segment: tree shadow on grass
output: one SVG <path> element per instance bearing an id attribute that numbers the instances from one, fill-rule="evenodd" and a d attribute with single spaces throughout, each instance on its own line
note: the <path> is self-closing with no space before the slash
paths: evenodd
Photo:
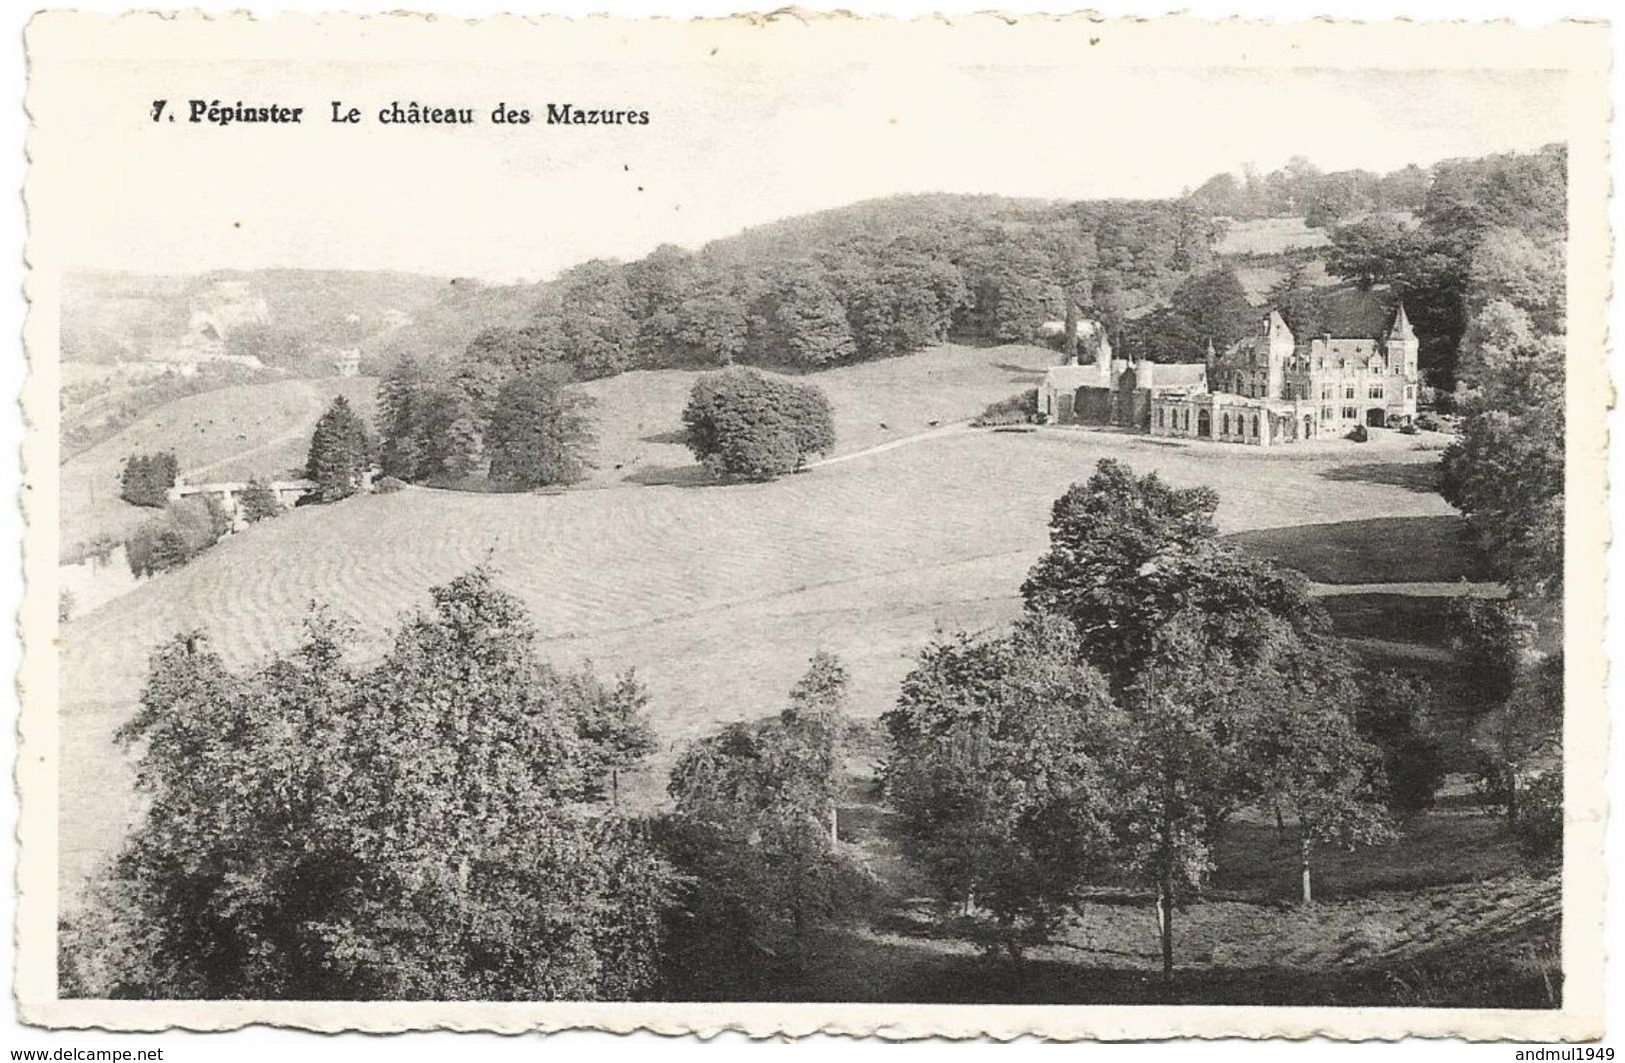
<path id="1" fill-rule="evenodd" d="M 623 477 L 623 481 L 646 486 L 678 486 L 691 488 L 722 485 L 726 482 L 716 479 L 702 465 L 693 464 L 684 466 L 651 466 L 629 473 Z"/>
<path id="2" fill-rule="evenodd" d="M 1035 383 L 1041 381 L 1046 374 L 1046 369 L 1036 369 L 1014 363 L 1004 362 L 998 362 L 993 364 L 994 368 L 1011 374 L 1011 382 L 1020 383 Z"/>
<path id="3" fill-rule="evenodd" d="M 1439 469 L 1437 463 L 1375 462 L 1335 466 L 1324 470 L 1320 475 L 1326 479 L 1341 482 L 1364 482 L 1399 487 L 1419 493 L 1429 494 L 1438 493 Z"/>
<path id="4" fill-rule="evenodd" d="M 1312 581 L 1335 584 L 1479 581 L 1492 578 L 1483 560 L 1468 539 L 1465 522 L 1458 516 L 1398 517 L 1291 526 L 1243 532 L 1229 536 L 1227 540 L 1254 555 L 1296 569 Z"/>
<path id="5" fill-rule="evenodd" d="M 688 435 L 685 429 L 675 429 L 640 437 L 640 442 L 651 444 L 685 445 L 688 439 Z"/>
<path id="6" fill-rule="evenodd" d="M 1402 963 L 1382 961 L 1337 970 L 1280 965 L 1252 966 L 1212 964 L 1180 956 L 1171 984 L 1164 984 L 1155 953 L 1090 960 L 1096 953 L 1082 946 L 1076 959 L 1037 955 L 1018 961 L 983 955 L 962 942 L 837 930 L 823 934 L 804 973 L 748 994 L 729 989 L 727 973 L 721 972 L 690 999 L 926 1003 L 1025 1004 L 1250 1005 L 1359 1007 L 1425 1004 L 1438 1007 L 1546 1008 L 1553 1005 L 1537 974 L 1504 968 L 1474 940 L 1451 941 Z M 1506 932 L 1512 940 L 1542 932 L 1539 926 L 1519 926 Z M 1437 974 L 1467 967 L 1466 977 L 1443 979 Z M 1426 999 L 1414 999 L 1419 984 Z"/>
<path id="7" fill-rule="evenodd" d="M 1165 985 L 1154 959 L 1096 962 L 1040 957 L 1018 961 L 981 955 L 962 946 L 949 952 L 941 942 L 836 932 L 822 940 L 816 956 L 800 978 L 778 984 L 753 999 L 805 1001 L 1062 1005 L 1066 1004 L 1360 1006 L 1391 1006 L 1402 1003 L 1406 989 L 1386 963 L 1348 970 L 1316 970 L 1282 965 L 1254 967 L 1200 964 L 1181 958 L 1171 983 Z M 1497 977 L 1481 967 L 1471 981 L 1439 986 L 1428 1002 L 1431 1006 L 1537 1008 L 1550 1006 L 1532 979 L 1509 973 Z M 1453 949 L 1423 961 L 1429 967 L 1451 961 Z M 716 999 L 743 999 L 722 989 Z"/>

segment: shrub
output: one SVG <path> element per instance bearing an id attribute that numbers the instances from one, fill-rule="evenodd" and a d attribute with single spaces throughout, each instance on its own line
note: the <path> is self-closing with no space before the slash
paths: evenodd
<path id="1" fill-rule="evenodd" d="M 1544 862 L 1560 858 L 1564 833 L 1563 812 L 1563 774 L 1560 768 L 1532 778 L 1524 787 L 1520 796 L 1520 815 L 1514 826 L 1520 849 L 1532 860 Z"/>
<path id="2" fill-rule="evenodd" d="M 1444 424 L 1434 413 L 1422 412 L 1415 417 L 1414 424 L 1418 429 L 1435 432 L 1444 430 Z"/>
<path id="3" fill-rule="evenodd" d="M 827 399 L 818 387 L 766 376 L 753 370 L 735 368 L 703 376 L 696 381 L 683 415 L 689 449 L 714 475 L 764 480 L 801 468 L 810 455 L 829 452 L 835 441 L 832 412 Z"/>
<path id="4" fill-rule="evenodd" d="M 1369 433 L 1365 425 L 1357 425 L 1344 437 L 1358 443 L 1366 443 L 1369 439 Z"/>
<path id="5" fill-rule="evenodd" d="M 178 461 L 173 453 L 166 451 L 153 454 L 132 455 L 127 458 L 120 476 L 120 498 L 134 505 L 157 508 L 164 506 L 168 500 L 168 490 L 175 485 L 178 474 Z"/>
<path id="6" fill-rule="evenodd" d="M 1394 672 L 1380 672 L 1366 678 L 1355 718 L 1360 735 L 1381 751 L 1387 806 L 1400 815 L 1411 815 L 1431 806 L 1446 774 L 1442 742 L 1428 706 L 1434 696 L 1427 686 Z"/>
<path id="7" fill-rule="evenodd" d="M 975 427 L 988 427 L 1021 424 L 1041 423 L 1038 408 L 1038 388 L 1030 389 L 991 404 L 971 422 Z"/>
<path id="8" fill-rule="evenodd" d="M 1415 435 L 1419 434 L 1419 428 L 1413 423 L 1407 422 L 1399 426 L 1399 433 L 1407 435 Z"/>
<path id="9" fill-rule="evenodd" d="M 380 494 L 390 494 L 400 491 L 407 486 L 405 481 L 392 476 L 383 476 L 374 483 L 374 492 Z"/>
<path id="10" fill-rule="evenodd" d="M 248 481 L 239 498 L 240 513 L 248 523 L 254 523 L 282 514 L 283 508 L 275 492 L 265 480 L 255 478 Z"/>
<path id="11" fill-rule="evenodd" d="M 229 523 L 218 501 L 193 497 L 169 504 L 163 513 L 144 522 L 125 541 L 126 559 L 132 573 L 139 578 L 181 566 L 216 542 L 229 530 Z"/>

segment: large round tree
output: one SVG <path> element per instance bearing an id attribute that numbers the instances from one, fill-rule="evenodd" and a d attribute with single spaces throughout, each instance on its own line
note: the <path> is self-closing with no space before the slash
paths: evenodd
<path id="1" fill-rule="evenodd" d="M 835 439 L 832 412 L 827 399 L 819 388 L 765 375 L 750 369 L 735 368 L 703 376 L 695 382 L 684 416 L 689 450 L 715 475 L 748 479 L 768 479 L 800 469 L 811 456 L 832 450 Z"/>

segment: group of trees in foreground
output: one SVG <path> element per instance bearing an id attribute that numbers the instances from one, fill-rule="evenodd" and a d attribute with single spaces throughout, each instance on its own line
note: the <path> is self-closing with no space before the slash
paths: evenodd
<path id="1" fill-rule="evenodd" d="M 654 749 L 645 689 L 630 673 L 611 681 L 543 663 L 526 610 L 482 567 L 432 591 L 433 606 L 405 620 L 376 664 L 352 665 L 346 628 L 318 612 L 298 648 L 247 672 L 232 671 L 196 632 L 156 651 L 139 710 L 117 736 L 134 751 L 148 810 L 120 854 L 62 926 L 62 987 L 68 995 L 177 997 L 531 999 L 709 995 L 721 985 L 752 993 L 798 969 L 819 929 L 860 912 L 878 885 L 836 839 L 850 697 L 841 663 L 820 653 L 779 713 L 690 743 L 669 773 L 670 810 L 656 814 L 621 808 L 616 780 Z M 925 873 L 955 926 L 968 924 L 987 950 L 1015 956 L 1053 937 L 1094 884 L 1139 881 L 1155 899 L 1166 972 L 1174 969 L 1176 913 L 1202 889 L 1223 824 L 1250 809 L 1297 837 L 1299 860 L 1283 869 L 1310 900 L 1317 851 L 1387 839 L 1432 799 L 1444 772 L 1426 690 L 1397 676 L 1359 674 L 1298 578 L 1241 556 L 1217 538 L 1211 489 L 1176 490 L 1110 460 L 1055 503 L 1049 548 L 1022 587 L 1028 614 L 1005 636 L 946 636 L 923 649 L 884 722 L 888 748 L 880 778 L 910 859 Z M 1524 717 L 1526 725 L 1554 727 L 1561 700 Z"/>

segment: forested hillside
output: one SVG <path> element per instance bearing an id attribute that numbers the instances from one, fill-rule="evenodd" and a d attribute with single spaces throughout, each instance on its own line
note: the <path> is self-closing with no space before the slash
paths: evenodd
<path id="1" fill-rule="evenodd" d="M 752 365 L 799 373 L 905 354 L 944 342 L 993 343 L 1032 340 L 1043 325 L 1076 316 L 1100 320 L 1118 353 L 1165 362 L 1200 360 L 1210 342 L 1219 350 L 1252 331 L 1265 307 L 1280 308 L 1296 334 L 1380 335 L 1402 298 L 1421 339 L 1421 366 L 1430 384 L 1447 393 L 1455 386 L 1458 352 L 1483 289 L 1512 291 L 1546 332 L 1562 315 L 1565 152 L 1557 145 L 1538 152 L 1456 160 L 1379 175 L 1360 171 L 1322 173 L 1300 159 L 1270 174 L 1218 175 L 1182 197 L 1166 200 L 1073 202 L 939 194 L 890 197 L 773 223 L 690 250 L 667 244 L 633 262 L 590 260 L 546 282 L 498 285 L 387 274 L 298 271 L 220 272 L 184 280 L 102 275 L 92 288 L 69 289 L 63 348 L 69 358 L 115 361 L 168 342 L 200 307 L 222 321 L 224 352 L 254 357 L 264 369 L 232 369 L 236 374 L 324 375 L 333 345 L 360 347 L 363 371 L 388 374 L 381 429 L 387 453 L 428 455 L 395 463 L 408 478 L 479 464 L 500 391 L 517 377 L 544 374 L 554 389 L 631 370 Z M 85 384 L 65 391 L 65 437 L 82 450 L 162 398 L 214 386 L 229 373 L 188 379 Z"/>

